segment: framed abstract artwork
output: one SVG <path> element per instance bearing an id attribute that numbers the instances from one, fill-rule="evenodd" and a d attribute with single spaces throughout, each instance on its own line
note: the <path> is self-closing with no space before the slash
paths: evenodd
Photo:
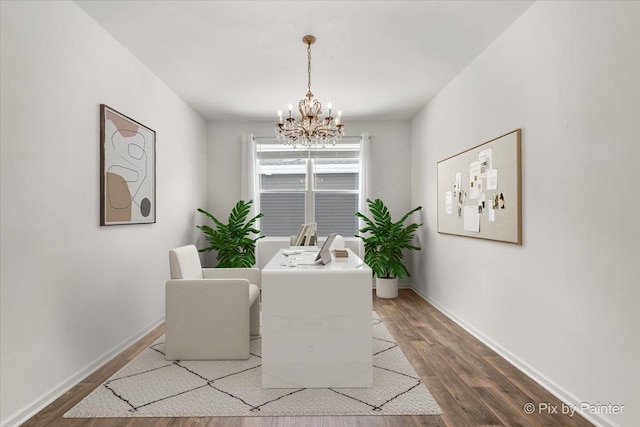
<path id="1" fill-rule="evenodd" d="M 100 226 L 156 223 L 155 131 L 101 103 L 100 108 L 100 140 L 101 148 L 100 181 Z"/>

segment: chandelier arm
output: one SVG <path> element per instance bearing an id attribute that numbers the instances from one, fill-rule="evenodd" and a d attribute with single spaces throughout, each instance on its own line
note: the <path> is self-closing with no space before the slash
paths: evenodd
<path id="1" fill-rule="evenodd" d="M 333 128 L 327 127 L 321 124 L 314 128 L 313 133 L 321 136 L 330 137 L 335 137 L 338 133 L 337 129 Z"/>

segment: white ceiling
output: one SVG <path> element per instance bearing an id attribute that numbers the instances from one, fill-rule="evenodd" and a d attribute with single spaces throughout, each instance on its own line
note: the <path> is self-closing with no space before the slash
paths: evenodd
<path id="1" fill-rule="evenodd" d="M 412 117 L 534 2 L 530 1 L 187 1 L 112 1 L 76 0 L 77 4 L 84 10 L 207 120 L 276 119 L 277 109 L 286 110 L 288 103 L 296 104 L 307 92 L 307 53 L 301 38 L 306 34 L 316 35 L 317 41 L 312 47 L 312 91 L 323 104 L 330 100 L 336 109 L 342 110 L 345 123 L 351 118 L 364 119 L 384 118 L 407 119 Z"/>

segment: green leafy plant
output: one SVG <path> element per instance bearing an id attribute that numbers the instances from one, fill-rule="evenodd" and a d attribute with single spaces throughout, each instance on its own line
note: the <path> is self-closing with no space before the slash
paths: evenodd
<path id="1" fill-rule="evenodd" d="M 250 233 L 259 234 L 260 230 L 254 228 L 255 222 L 264 215 L 259 214 L 247 221 L 253 200 L 246 202 L 240 199 L 229 215 L 228 224 L 223 223 L 205 210 L 198 208 L 197 210 L 211 219 L 216 224 L 216 229 L 206 225 L 200 225 L 196 227 L 202 230 L 210 247 L 199 249 L 200 252 L 217 251 L 218 268 L 245 268 L 252 267 L 255 263 L 255 253 L 256 243 L 262 236 L 255 238 L 250 237 Z"/>
<path id="2" fill-rule="evenodd" d="M 364 241 L 365 256 L 364 261 L 372 270 L 376 277 L 383 278 L 402 278 L 411 276 L 403 262 L 403 249 L 420 250 L 420 247 L 412 245 L 415 231 L 423 224 L 411 223 L 405 227 L 404 223 L 411 214 L 422 209 L 421 205 L 405 214 L 399 221 L 393 222 L 388 209 L 380 199 L 373 201 L 367 198 L 371 219 L 359 212 L 355 214 L 365 222 L 365 226 L 358 231 L 362 233 L 369 233 L 365 236 L 361 235 L 355 235 Z"/>

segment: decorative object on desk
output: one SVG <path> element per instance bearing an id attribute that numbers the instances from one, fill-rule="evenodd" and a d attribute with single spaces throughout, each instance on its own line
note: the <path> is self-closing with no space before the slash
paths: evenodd
<path id="1" fill-rule="evenodd" d="M 366 199 L 372 219 L 357 211 L 356 216 L 362 219 L 366 225 L 358 231 L 362 233 L 367 233 L 367 235 L 355 235 L 363 240 L 365 252 L 364 261 L 372 270 L 376 278 L 376 295 L 381 298 L 395 298 L 398 294 L 398 279 L 411 276 L 403 262 L 404 255 L 403 250 L 420 250 L 421 248 L 412 244 L 415 232 L 422 224 L 411 223 L 405 227 L 405 222 L 413 213 L 422 209 L 420 206 L 408 212 L 397 222 L 393 222 L 388 209 L 380 199 L 373 201 Z"/>
<path id="2" fill-rule="evenodd" d="M 333 241 L 330 248 L 331 250 L 336 249 L 345 249 L 345 240 L 343 236 L 339 234 L 337 234 L 333 240 Z"/>
<path id="3" fill-rule="evenodd" d="M 328 108 L 328 115 L 323 119 L 318 116 L 323 113 L 321 103 L 316 99 L 311 91 L 311 44 L 315 43 L 316 39 L 314 35 L 307 35 L 302 38 L 303 43 L 307 45 L 308 63 L 308 91 L 304 99 L 300 100 L 298 104 L 298 109 L 300 113 L 300 121 L 292 117 L 293 106 L 289 103 L 288 110 L 288 117 L 284 120 L 282 116 L 282 111 L 278 111 L 279 121 L 275 128 L 277 139 L 287 145 L 291 145 L 294 147 L 298 144 L 308 147 L 314 144 L 323 144 L 330 143 L 335 144 L 335 142 L 341 139 L 344 134 L 343 124 L 340 123 L 342 113 L 338 111 L 337 118 L 332 117 L 332 107 L 330 102 L 327 106 Z"/>
<path id="4" fill-rule="evenodd" d="M 200 252 L 217 251 L 218 268 L 249 268 L 255 264 L 255 257 L 256 241 L 265 236 L 252 238 L 250 234 L 259 234 L 260 230 L 254 228 L 255 221 L 263 216 L 262 212 L 247 221 L 253 200 L 246 202 L 240 199 L 229 215 L 228 224 L 224 224 L 205 210 L 198 208 L 197 210 L 211 219 L 218 228 L 214 229 L 206 225 L 200 225 L 196 227 L 202 230 L 209 245 L 207 248 L 199 249 Z"/>
<path id="5" fill-rule="evenodd" d="M 184 361 L 167 362 L 164 355 L 165 345 L 163 336 L 142 352 L 65 414 L 63 418 L 152 417 L 192 417 L 225 416 L 250 417 L 301 416 L 412 415 L 416 416 L 439 415 L 442 411 L 377 314 L 372 312 L 373 356 L 373 388 L 332 389 L 324 388 L 261 389 L 262 363 L 262 337 L 251 337 L 250 359 L 246 360 Z"/>
<path id="6" fill-rule="evenodd" d="M 100 142 L 101 146 L 100 157 L 100 225 L 148 224 L 156 222 L 155 171 L 155 131 L 101 103 L 100 108 Z"/>
<path id="7" fill-rule="evenodd" d="M 347 258 L 348 256 L 348 251 L 345 249 L 334 249 L 334 253 L 336 258 Z"/>

